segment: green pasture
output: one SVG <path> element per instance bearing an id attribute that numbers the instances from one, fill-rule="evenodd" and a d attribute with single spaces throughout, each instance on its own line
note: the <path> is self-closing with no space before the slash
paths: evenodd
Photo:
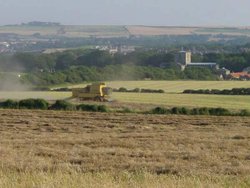
<path id="1" fill-rule="evenodd" d="M 112 98 L 120 102 L 129 103 L 145 104 L 149 104 L 167 106 L 176 106 L 199 107 L 222 107 L 230 109 L 250 109 L 250 96 L 221 95 L 211 95 L 189 94 L 182 94 L 182 91 L 186 89 L 220 89 L 245 88 L 250 88 L 250 82 L 244 81 L 114 81 L 105 83 L 112 88 L 117 88 L 124 87 L 128 89 L 140 88 L 151 89 L 163 89 L 166 93 L 161 94 L 155 93 L 117 93 L 113 92 Z M 71 97 L 71 92 L 56 92 L 36 91 L 28 92 L 13 91 L 9 92 L 0 92 L 0 100 L 11 99 L 20 100 L 18 99 L 35 98 L 42 98 L 46 100 L 58 100 L 66 99 Z M 77 85 L 72 85 L 68 87 L 85 87 L 87 84 L 81 84 Z"/>
<path id="2" fill-rule="evenodd" d="M 150 104 L 158 106 L 168 106 L 170 107 L 175 106 L 198 107 L 221 107 L 234 110 L 243 109 L 250 109 L 250 96 L 237 96 L 215 95 L 208 95 L 186 94 L 180 94 L 170 93 L 162 94 L 154 93 L 156 94 L 146 93 L 113 93 L 112 98 L 119 102 L 129 103 L 146 104 Z M 0 92 L 0 100 L 11 99 L 17 100 L 21 99 L 32 98 L 41 98 L 52 101 L 60 99 L 60 100 L 65 99 L 71 97 L 71 92 Z"/>
<path id="3" fill-rule="evenodd" d="M 137 103 L 152 104 L 157 105 L 168 106 L 172 107 L 173 106 L 198 107 L 221 107 L 229 109 L 249 109 L 250 111 L 250 96 L 237 96 L 215 95 L 208 95 L 186 94 L 162 94 L 154 93 L 156 94 L 146 93 L 113 93 L 113 98 L 117 100 L 122 102 Z"/>
<path id="4" fill-rule="evenodd" d="M 128 89 L 140 88 L 149 89 L 162 89 L 167 93 L 180 93 L 187 89 L 218 89 L 222 90 L 222 89 L 243 88 L 250 88 L 250 82 L 248 81 L 113 81 L 111 82 L 105 82 L 109 87 L 116 88 L 124 87 Z M 70 87 L 83 87 L 87 85 L 85 84 L 81 84 L 72 86 Z"/>
<path id="5" fill-rule="evenodd" d="M 26 91 L 1 91 L 0 94 L 0 100 L 4 100 L 9 99 L 18 100 L 32 98 L 41 98 L 47 100 L 62 100 L 71 97 L 71 92 L 57 92 L 39 91 L 30 91 L 32 92 Z"/>

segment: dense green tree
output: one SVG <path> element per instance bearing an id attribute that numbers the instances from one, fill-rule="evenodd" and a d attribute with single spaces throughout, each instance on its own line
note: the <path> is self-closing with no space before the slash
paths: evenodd
<path id="1" fill-rule="evenodd" d="M 244 68 L 248 66 L 247 62 L 245 58 L 241 56 L 232 56 L 234 55 L 227 57 L 219 64 L 222 66 L 228 69 L 232 70 L 236 72 L 241 72 Z"/>
<path id="2" fill-rule="evenodd" d="M 67 69 L 74 64 L 74 63 L 76 56 L 75 57 L 74 53 L 70 52 L 65 52 L 67 53 L 63 53 L 57 56 L 59 57 L 56 58 L 56 62 L 55 69 L 58 70 L 62 70 Z"/>
<path id="3" fill-rule="evenodd" d="M 92 51 L 89 51 L 91 52 L 78 57 L 76 60 L 75 64 L 78 65 L 89 66 L 93 66 L 104 67 L 104 66 L 109 64 L 113 64 L 113 57 L 107 52 L 105 51 L 96 50 Z"/>
<path id="4" fill-rule="evenodd" d="M 216 80 L 217 78 L 215 74 L 213 74 L 213 73 L 210 69 L 206 68 L 193 67 L 190 67 L 186 68 L 184 72 L 183 79 L 187 79 L 200 80 Z"/>

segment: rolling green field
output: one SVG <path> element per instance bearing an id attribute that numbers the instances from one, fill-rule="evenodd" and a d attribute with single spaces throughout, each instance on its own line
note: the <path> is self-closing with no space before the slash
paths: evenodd
<path id="1" fill-rule="evenodd" d="M 32 90 L 31 92 L 27 91 L 8 91 L 6 92 L 0 92 L 0 100 L 9 99 L 17 100 L 31 98 L 42 98 L 42 99 L 54 101 L 55 100 L 62 100 L 71 97 L 71 92 L 59 92 L 35 91 L 33 92 Z"/>
<path id="2" fill-rule="evenodd" d="M 229 109 L 249 109 L 250 111 L 250 96 L 236 96 L 214 95 L 208 95 L 186 94 L 162 94 L 136 93 L 114 93 L 113 98 L 119 101 L 133 103 L 152 104 L 157 105 L 170 106 L 170 107 L 174 106 L 197 107 L 221 107 Z"/>
<path id="3" fill-rule="evenodd" d="M 239 109 L 250 109 L 250 96 L 237 96 L 215 95 L 209 95 L 187 94 L 177 94 L 171 93 L 161 94 L 155 93 L 157 94 L 145 93 L 113 93 L 112 96 L 113 99 L 119 102 L 125 103 L 146 104 L 165 106 L 169 106 L 170 107 L 174 106 L 197 107 L 221 107 L 225 108 L 238 110 Z M 0 100 L 11 99 L 17 100 L 29 98 L 41 98 L 52 101 L 57 100 L 62 100 L 71 97 L 71 92 L 0 92 Z"/>
<path id="4" fill-rule="evenodd" d="M 209 95 L 187 94 L 181 94 L 182 91 L 186 89 L 229 89 L 243 87 L 250 87 L 250 82 L 224 81 L 123 81 L 115 82 L 107 82 L 107 85 L 111 87 L 116 88 L 124 87 L 130 89 L 136 88 L 136 87 L 148 89 L 164 89 L 166 93 L 162 94 L 138 93 L 113 93 L 112 98 L 119 102 L 124 103 L 149 104 L 155 105 L 170 106 L 203 107 L 221 107 L 235 110 L 242 109 L 250 109 L 250 96 Z M 42 98 L 47 100 L 51 100 L 64 99 L 71 97 L 71 92 L 0 92 L 0 100 L 9 99 L 13 99 L 38 98 Z M 87 84 L 81 84 L 79 85 L 75 85 L 70 87 L 83 87 Z"/>
<path id="5" fill-rule="evenodd" d="M 184 91 L 182 90 L 189 89 L 226 89 L 239 88 L 243 88 L 250 87 L 250 82 L 245 81 L 125 81 L 127 82 L 120 81 L 117 81 L 113 82 L 108 82 L 107 84 L 111 87 L 115 88 L 124 87 L 131 89 L 137 88 L 154 89 L 162 89 L 167 93 L 180 93 Z"/>
<path id="6" fill-rule="evenodd" d="M 110 82 L 105 82 L 109 87 L 116 88 L 124 87 L 128 89 L 140 88 L 149 89 L 162 89 L 167 93 L 182 93 L 184 90 L 189 89 L 222 89 L 243 88 L 250 88 L 250 82 L 246 81 L 114 81 Z M 88 84 L 77 84 L 79 85 L 68 86 L 71 87 L 84 87 Z"/>

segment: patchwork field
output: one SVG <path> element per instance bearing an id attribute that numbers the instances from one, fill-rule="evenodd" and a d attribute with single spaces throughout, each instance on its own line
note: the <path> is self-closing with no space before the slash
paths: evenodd
<path id="1" fill-rule="evenodd" d="M 101 25 L 72 25 L 50 26 L 31 26 L 25 25 L 21 26 L 17 25 L 13 25 L 11 26 L 0 26 L 0 33 L 12 33 L 20 35 L 32 35 L 36 33 L 40 33 L 42 35 L 62 35 L 68 37 L 89 37 L 93 36 L 100 37 L 127 37 L 130 35 L 148 36 L 171 35 L 190 35 L 194 34 L 205 35 L 216 35 L 220 34 L 238 36 L 250 36 L 250 28 L 246 27 L 237 27 L 233 28 L 223 27 L 211 27 L 213 28 L 205 27 L 191 27 L 157 26 L 123 26 Z"/>
<path id="2" fill-rule="evenodd" d="M 100 37 L 125 37 L 129 35 L 127 31 L 124 26 L 97 26 L 99 25 L 93 26 L 79 26 L 81 25 L 69 26 L 65 25 L 63 26 L 0 26 L 0 33 L 12 33 L 20 35 L 27 35 L 25 36 L 32 35 L 38 33 L 42 35 L 46 35 L 53 36 L 57 35 L 69 37 L 89 37 L 93 36 Z"/>
<path id="3" fill-rule="evenodd" d="M 250 138 L 250 117 L 219 117 L 197 116 L 173 116 L 126 114 L 117 114 L 47 111 L 11 110 L 0 110 L 0 187 L 102 187 L 164 187 L 168 185 L 172 187 L 250 187 L 250 150 L 249 146 Z"/>
<path id="4" fill-rule="evenodd" d="M 250 28 L 246 27 L 236 27 L 232 28 L 226 27 L 211 27 L 213 28 L 205 27 L 176 27 L 160 26 L 156 27 L 150 26 L 126 26 L 127 30 L 133 35 L 151 36 L 164 35 L 187 35 L 198 34 L 203 35 L 207 34 L 209 35 L 213 34 L 216 35 L 220 34 L 229 35 L 236 35 L 240 36 L 245 35 L 249 36 L 250 34 Z"/>

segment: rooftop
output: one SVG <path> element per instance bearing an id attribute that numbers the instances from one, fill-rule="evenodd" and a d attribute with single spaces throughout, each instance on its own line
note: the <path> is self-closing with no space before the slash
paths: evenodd
<path id="1" fill-rule="evenodd" d="M 238 72 L 234 73 L 231 73 L 230 75 L 235 78 L 246 77 L 250 78 L 250 74 L 246 72 Z"/>

